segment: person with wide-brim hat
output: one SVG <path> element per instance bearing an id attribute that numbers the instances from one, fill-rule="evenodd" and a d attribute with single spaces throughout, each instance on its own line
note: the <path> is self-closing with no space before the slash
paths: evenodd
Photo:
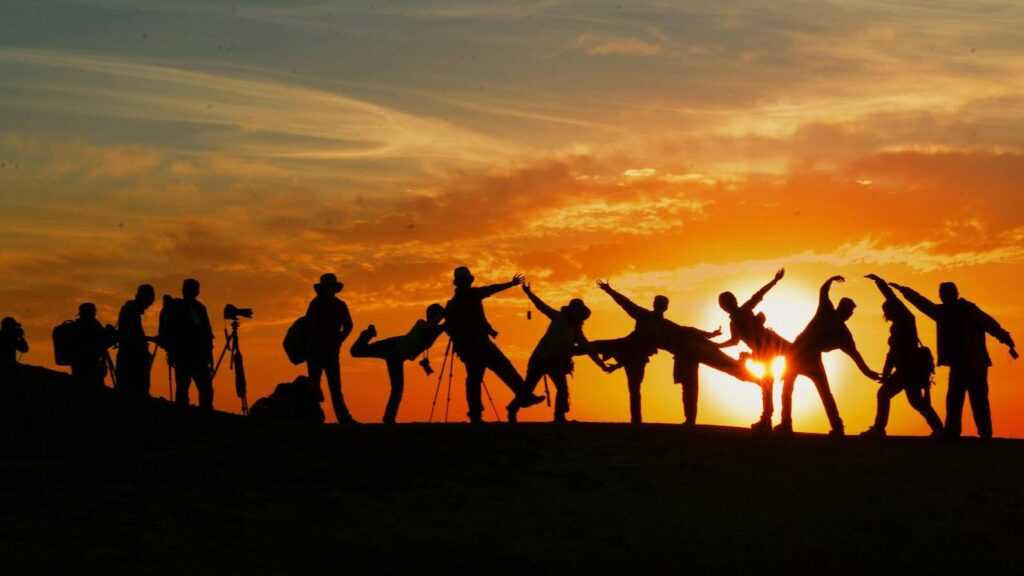
<path id="1" fill-rule="evenodd" d="M 478 287 L 473 285 L 475 278 L 467 267 L 461 266 L 453 271 L 454 294 L 445 307 L 446 326 L 456 353 L 465 365 L 466 373 L 466 392 L 469 420 L 473 423 L 482 423 L 483 407 L 481 396 L 484 373 L 490 369 L 515 395 L 520 406 L 529 406 L 543 401 L 545 397 L 538 397 L 526 391 L 523 378 L 492 339 L 498 335 L 486 318 L 482 302 L 487 298 L 521 283 L 523 276 L 517 274 L 508 282 Z"/>
<path id="2" fill-rule="evenodd" d="M 352 331 L 354 324 L 346 303 L 336 296 L 345 288 L 333 273 L 324 273 L 313 287 L 316 295 L 309 304 L 306 315 L 308 346 L 307 367 L 310 380 L 314 386 L 319 387 L 322 375 L 326 373 L 329 394 L 337 421 L 342 424 L 356 423 L 345 402 L 342 390 L 339 355 L 342 344 Z"/>
<path id="3" fill-rule="evenodd" d="M 554 423 L 564 423 L 569 409 L 569 400 L 568 377 L 574 371 L 573 356 L 587 354 L 606 374 L 615 370 L 609 366 L 591 349 L 590 344 L 583 332 L 583 325 L 592 313 L 581 299 L 575 298 L 559 310 L 555 310 L 536 295 L 527 283 L 522 283 L 522 290 L 538 310 L 550 319 L 550 323 L 545 333 L 536 346 L 530 358 L 525 379 L 526 389 L 531 395 L 542 378 L 549 377 L 554 384 L 556 391 L 554 418 Z M 514 399 L 507 407 L 509 422 L 515 422 L 521 406 Z"/>

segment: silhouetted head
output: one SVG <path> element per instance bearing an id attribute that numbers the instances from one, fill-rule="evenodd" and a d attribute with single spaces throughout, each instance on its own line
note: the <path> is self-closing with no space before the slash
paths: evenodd
<path id="1" fill-rule="evenodd" d="M 842 321 L 845 322 L 851 318 L 856 308 L 855 302 L 849 298 L 842 298 L 837 307 L 837 312 Z"/>
<path id="2" fill-rule="evenodd" d="M 97 309 L 95 304 L 90 302 L 80 304 L 78 311 L 79 318 L 87 320 L 94 319 L 97 317 Z"/>
<path id="3" fill-rule="evenodd" d="M 475 280 L 475 279 L 468 267 L 460 266 L 453 271 L 453 284 L 458 288 L 467 288 L 471 286 Z"/>
<path id="4" fill-rule="evenodd" d="M 939 293 L 941 301 L 945 304 L 953 304 L 959 300 L 959 290 L 955 283 L 951 282 L 944 282 L 940 284 Z"/>
<path id="5" fill-rule="evenodd" d="M 666 312 L 669 306 L 669 301 L 668 297 L 662 295 L 658 295 L 654 298 L 653 305 L 653 310 L 657 313 L 662 313 Z"/>
<path id="6" fill-rule="evenodd" d="M 766 316 L 764 312 L 758 312 L 758 313 L 755 317 L 755 319 L 759 325 L 764 326 L 766 323 Z"/>
<path id="7" fill-rule="evenodd" d="M 197 299 L 200 293 L 200 284 L 198 280 L 190 278 L 183 281 L 182 293 L 183 298 L 187 300 L 193 300 Z"/>
<path id="8" fill-rule="evenodd" d="M 573 323 L 583 324 L 591 315 L 591 310 L 587 307 L 582 299 L 574 298 L 562 310 Z"/>
<path id="9" fill-rule="evenodd" d="M 20 324 L 12 317 L 5 317 L 0 323 L 0 329 L 4 332 L 12 332 L 20 328 Z"/>
<path id="10" fill-rule="evenodd" d="M 728 313 L 731 314 L 735 312 L 739 309 L 738 301 L 735 295 L 731 292 L 724 292 L 719 295 L 719 303 L 721 308 Z"/>
<path id="11" fill-rule="evenodd" d="M 883 313 L 884 318 L 889 321 L 893 321 L 900 316 L 900 306 L 896 303 L 888 300 L 883 303 L 882 307 Z"/>
<path id="12" fill-rule="evenodd" d="M 435 303 L 428 306 L 426 310 L 426 319 L 430 324 L 437 325 L 443 320 L 445 313 L 444 307 L 439 304 Z"/>
<path id="13" fill-rule="evenodd" d="M 342 291 L 344 287 L 344 284 L 338 280 L 335 274 L 331 273 L 326 273 L 321 276 L 318 284 L 314 285 L 314 289 L 317 294 L 330 295 L 336 294 Z"/>
<path id="14" fill-rule="evenodd" d="M 138 287 L 135 299 L 144 309 L 148 309 L 155 301 L 155 290 L 153 286 L 148 284 L 143 284 Z"/>

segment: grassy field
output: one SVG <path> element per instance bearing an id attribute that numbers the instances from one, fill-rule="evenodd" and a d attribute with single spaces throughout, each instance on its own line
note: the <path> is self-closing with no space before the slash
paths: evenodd
<path id="1" fill-rule="evenodd" d="M 744 430 L 705 428 L 689 434 L 674 426 L 602 425 L 426 425 L 338 427 L 256 423 L 235 416 L 182 413 L 158 401 L 132 413 L 110 400 L 81 410 L 71 401 L 42 415 L 6 408 L 0 474 L 0 545 L 8 573 L 150 573 L 155 574 L 414 573 L 546 573 L 666 571 L 731 572 L 786 569 L 795 573 L 942 572 L 959 566 L 1009 572 L 1019 565 L 1017 532 L 1024 519 L 1024 443 L 1005 440 L 940 444 L 925 439 L 843 440 L 801 435 L 787 440 L 754 438 Z"/>

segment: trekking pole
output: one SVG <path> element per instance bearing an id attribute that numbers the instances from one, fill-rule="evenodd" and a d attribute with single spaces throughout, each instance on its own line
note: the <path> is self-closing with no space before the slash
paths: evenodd
<path id="1" fill-rule="evenodd" d="M 482 381 L 481 383 L 486 394 L 495 416 L 496 422 L 502 422 L 501 418 L 497 410 L 492 397 L 489 391 L 489 389 L 485 381 Z"/>
<path id="2" fill-rule="evenodd" d="M 449 338 L 445 351 L 441 368 L 439 372 L 438 381 L 432 403 L 428 422 L 432 422 L 433 417 L 436 405 L 443 379 L 446 367 L 448 363 L 449 355 L 452 345 L 451 341 Z"/>
<path id="3" fill-rule="evenodd" d="M 108 351 L 104 351 L 106 365 L 110 374 L 111 380 L 112 388 L 117 389 L 116 367 Z"/>

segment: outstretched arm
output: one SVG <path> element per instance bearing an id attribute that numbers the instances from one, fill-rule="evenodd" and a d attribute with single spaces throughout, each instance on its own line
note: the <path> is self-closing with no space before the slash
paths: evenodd
<path id="1" fill-rule="evenodd" d="M 549 318 L 554 319 L 557 314 L 556 310 L 544 302 L 537 296 L 535 294 L 528 283 L 522 283 L 522 289 L 523 291 L 538 310 Z"/>
<path id="2" fill-rule="evenodd" d="M 516 274 L 511 281 L 492 285 L 475 288 L 475 290 L 481 298 L 487 298 L 508 289 L 521 284 L 524 278 L 522 274 Z"/>
<path id="3" fill-rule="evenodd" d="M 598 281 L 598 287 L 608 294 L 626 313 L 635 319 L 650 311 L 636 304 L 625 296 L 613 289 L 607 281 Z"/>
<path id="4" fill-rule="evenodd" d="M 837 275 L 828 279 L 821 287 L 819 295 L 819 308 L 825 307 L 834 308 L 830 298 L 830 290 L 833 283 L 838 282 L 845 282 L 845 277 Z"/>
<path id="5" fill-rule="evenodd" d="M 1010 354 L 1014 359 L 1018 359 L 1018 354 L 1016 350 L 1015 343 L 1010 333 L 1001 326 L 994 318 L 978 308 L 977 310 L 981 322 L 986 332 L 1008 347 Z"/>
<path id="6" fill-rule="evenodd" d="M 844 352 L 853 360 L 860 371 L 867 377 L 872 380 L 877 381 L 881 380 L 881 375 L 870 368 L 853 342 L 843 348 Z"/>
<path id="7" fill-rule="evenodd" d="M 875 274 L 869 274 L 864 277 L 873 281 L 874 281 L 879 290 L 887 300 L 899 302 L 899 300 L 895 293 L 886 281 L 877 275 Z"/>
<path id="8" fill-rule="evenodd" d="M 578 351 L 586 354 L 597 365 L 606 373 L 611 373 L 616 369 L 611 367 L 599 357 L 599 356 L 592 348 L 592 347 L 580 328 L 577 334 L 577 347 Z"/>
<path id="9" fill-rule="evenodd" d="M 760 303 L 770 290 L 774 288 L 785 275 L 785 269 L 780 269 L 776 274 L 772 281 L 765 285 L 746 301 L 743 305 L 744 308 L 753 309 Z"/>
<path id="10" fill-rule="evenodd" d="M 938 317 L 939 306 L 912 289 L 906 286 L 890 282 L 890 286 L 895 289 L 911 304 L 923 313 L 934 320 Z"/>

